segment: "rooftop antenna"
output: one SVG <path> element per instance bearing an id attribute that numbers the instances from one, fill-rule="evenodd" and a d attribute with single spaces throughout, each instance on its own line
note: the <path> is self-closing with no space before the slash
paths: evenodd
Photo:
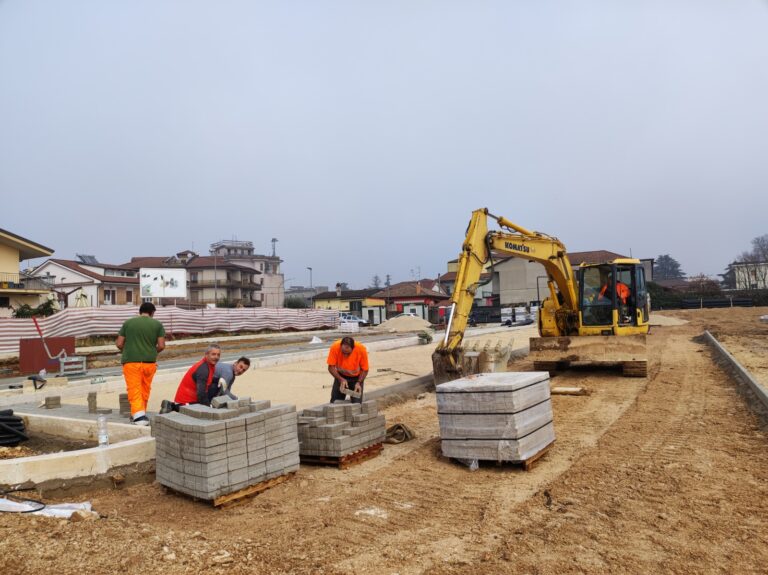
<path id="1" fill-rule="evenodd" d="M 272 257 L 276 257 L 276 244 L 278 241 L 278 239 L 276 238 L 272 238 L 271 242 L 272 244 Z"/>

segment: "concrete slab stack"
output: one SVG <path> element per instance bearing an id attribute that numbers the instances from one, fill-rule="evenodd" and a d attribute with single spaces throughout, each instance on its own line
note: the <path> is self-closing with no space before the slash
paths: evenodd
<path id="1" fill-rule="evenodd" d="M 483 460 L 523 462 L 533 457 L 551 444 L 555 439 L 548 372 L 507 372 L 503 373 L 484 373 L 441 384 L 436 387 L 437 406 L 443 455 L 462 460 Z"/>
<path id="2" fill-rule="evenodd" d="M 303 410 L 298 419 L 298 433 L 300 445 L 300 455 L 307 456 L 342 457 L 383 441 L 386 435 L 386 424 L 384 415 L 379 414 L 375 400 L 353 403 L 346 401 L 330 403 Z"/>
<path id="3" fill-rule="evenodd" d="M 245 398 L 224 402 L 221 408 L 196 405 L 183 406 L 179 412 L 155 416 L 152 420 L 152 432 L 156 440 L 156 475 L 159 482 L 173 489 L 201 499 L 210 500 L 298 470 L 299 464 L 299 445 L 297 435 L 297 413 L 294 405 L 273 405 L 268 401 L 255 401 Z"/>

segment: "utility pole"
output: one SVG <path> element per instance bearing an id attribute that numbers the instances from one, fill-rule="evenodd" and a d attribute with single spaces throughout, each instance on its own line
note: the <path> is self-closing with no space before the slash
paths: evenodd
<path id="1" fill-rule="evenodd" d="M 211 250 L 214 256 L 214 291 L 215 289 L 214 297 L 214 301 L 215 307 L 218 307 L 218 287 L 217 264 L 217 250 Z"/>
<path id="2" fill-rule="evenodd" d="M 309 270 L 310 284 L 310 290 L 313 286 L 312 273 L 313 269 L 312 267 L 305 268 Z"/>

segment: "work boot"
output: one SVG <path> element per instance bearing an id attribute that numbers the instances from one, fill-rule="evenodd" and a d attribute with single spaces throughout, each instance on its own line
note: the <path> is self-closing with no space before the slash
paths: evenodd
<path id="1" fill-rule="evenodd" d="M 142 415 L 140 416 L 132 419 L 132 424 L 139 426 L 147 426 L 151 423 L 146 415 Z"/>
<path id="2" fill-rule="evenodd" d="M 161 414 L 166 414 L 176 410 L 174 408 L 174 404 L 172 401 L 168 400 L 162 400 L 161 405 L 159 412 Z"/>

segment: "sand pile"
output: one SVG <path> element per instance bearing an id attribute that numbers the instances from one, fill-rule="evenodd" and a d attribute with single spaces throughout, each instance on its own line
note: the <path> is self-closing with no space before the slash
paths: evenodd
<path id="1" fill-rule="evenodd" d="M 431 324 L 427 320 L 412 316 L 402 316 L 386 320 L 378 326 L 378 329 L 388 332 L 400 332 L 421 331 L 430 328 Z"/>

